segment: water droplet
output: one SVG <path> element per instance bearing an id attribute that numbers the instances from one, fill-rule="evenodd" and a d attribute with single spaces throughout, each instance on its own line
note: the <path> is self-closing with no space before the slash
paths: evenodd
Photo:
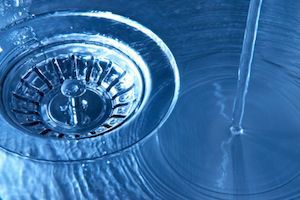
<path id="1" fill-rule="evenodd" d="M 32 27 L 23 27 L 23 28 L 13 31 L 10 35 L 10 39 L 13 41 L 14 45 L 22 45 L 26 43 L 31 40 L 37 40 L 36 37 L 35 32 L 34 32 Z"/>
<path id="2" fill-rule="evenodd" d="M 63 112 L 67 111 L 68 107 L 67 105 L 62 105 L 64 106 L 60 106 L 60 111 Z"/>
<path id="3" fill-rule="evenodd" d="M 82 107 L 85 111 L 88 107 L 88 101 L 86 100 L 82 100 Z"/>
<path id="4" fill-rule="evenodd" d="M 11 1 L 9 0 L 5 0 L 4 3 L 5 6 L 7 7 L 11 7 Z"/>

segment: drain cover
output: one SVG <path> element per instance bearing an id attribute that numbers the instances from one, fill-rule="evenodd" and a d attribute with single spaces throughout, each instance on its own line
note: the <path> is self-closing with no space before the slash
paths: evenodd
<path id="1" fill-rule="evenodd" d="M 33 159 L 63 161 L 93 159 L 122 150 L 134 144 L 151 133 L 161 125 L 169 114 L 174 105 L 177 96 L 179 80 L 175 60 L 165 44 L 153 33 L 148 29 L 131 20 L 110 13 L 100 12 L 57 12 L 43 14 L 14 23 L 0 32 L 0 46 L 3 50 L 0 54 L 1 109 L 0 124 L 1 133 L 0 146 L 7 150 Z"/>
<path id="2" fill-rule="evenodd" d="M 93 56 L 81 55 L 78 51 L 76 54 L 66 55 L 59 54 L 59 57 L 50 58 L 40 63 L 31 63 L 27 66 L 21 65 L 17 67 L 13 67 L 7 75 L 4 81 L 3 95 L 5 108 L 11 118 L 13 123 L 29 133 L 53 137 L 72 139 L 77 139 L 102 134 L 110 131 L 119 126 L 128 119 L 138 107 L 142 101 L 143 93 L 143 77 L 139 71 L 133 63 L 114 52 L 116 54 L 114 59 L 119 59 L 118 64 L 112 60 L 107 60 L 95 58 Z M 69 50 L 74 47 L 68 47 Z"/>

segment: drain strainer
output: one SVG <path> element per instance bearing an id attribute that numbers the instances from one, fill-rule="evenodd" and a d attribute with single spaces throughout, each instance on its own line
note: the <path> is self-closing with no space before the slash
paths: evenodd
<path id="1" fill-rule="evenodd" d="M 1 134 L 0 145 L 7 150 L 18 154 L 36 159 L 62 161 L 93 159 L 119 151 L 132 145 L 151 133 L 163 123 L 174 105 L 177 96 L 179 80 L 175 61 L 167 47 L 154 33 L 137 23 L 123 17 L 103 12 L 58 12 L 38 15 L 32 18 L 25 19 L 5 28 L 0 34 L 0 46 L 3 50 L 0 57 L 1 111 L 0 126 Z"/>
<path id="2" fill-rule="evenodd" d="M 3 98 L 5 109 L 14 124 L 28 133 L 60 138 L 73 139 L 77 139 L 102 134 L 110 131 L 119 126 L 128 119 L 135 112 L 142 101 L 144 91 L 143 78 L 136 65 L 128 59 L 117 52 L 111 51 L 110 54 L 115 54 L 113 60 L 109 58 L 96 58 L 91 55 L 80 55 L 80 51 L 77 50 L 76 54 L 59 55 L 59 57 L 48 58 L 40 63 L 31 63 L 13 67 L 4 79 Z M 102 56 L 110 50 L 102 48 L 100 56 Z M 77 45 L 68 47 L 68 52 Z M 86 46 L 87 50 L 92 46 Z M 46 55 L 45 51 L 42 56 Z"/>

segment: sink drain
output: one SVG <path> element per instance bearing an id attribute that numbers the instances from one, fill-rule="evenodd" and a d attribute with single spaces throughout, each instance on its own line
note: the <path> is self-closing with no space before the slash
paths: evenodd
<path id="1" fill-rule="evenodd" d="M 166 119 L 174 106 L 178 94 L 179 82 L 178 72 L 175 61 L 171 53 L 163 41 L 148 29 L 133 21 L 120 16 L 105 12 L 57 12 L 37 15 L 17 22 L 0 31 L 0 46 L 3 50 L 0 54 L 0 84 L 1 88 L 0 109 L 0 146 L 8 151 L 34 159 L 52 161 L 68 161 L 94 159 L 120 151 L 136 143 L 157 129 Z"/>
<path id="2" fill-rule="evenodd" d="M 77 54 L 64 55 L 60 54 L 59 57 L 48 58 L 40 63 L 30 63 L 30 65 L 21 65 L 11 68 L 4 81 L 3 96 L 4 105 L 13 123 L 29 133 L 45 136 L 70 139 L 76 139 L 98 135 L 108 132 L 119 126 L 129 118 L 138 107 L 142 100 L 143 94 L 143 78 L 141 74 L 134 64 L 120 56 L 114 51 L 115 59 L 123 62 L 122 64 L 114 62 L 114 60 L 106 60 L 102 58 L 96 58 L 92 55 L 80 55 L 78 51 Z M 103 49 L 103 54 L 108 52 Z M 75 47 L 70 46 L 68 50 Z"/>

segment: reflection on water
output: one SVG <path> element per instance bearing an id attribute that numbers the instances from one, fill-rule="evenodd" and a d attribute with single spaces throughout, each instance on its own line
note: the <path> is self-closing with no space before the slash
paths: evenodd
<path id="1" fill-rule="evenodd" d="M 176 57 L 181 77 L 181 91 L 176 107 L 167 121 L 151 138 L 119 154 L 102 159 L 76 163 L 40 162 L 24 159 L 0 150 L 0 197 L 4 199 L 165 199 L 257 199 L 265 200 L 278 199 L 299 199 L 299 186 L 300 150 L 298 146 L 300 141 L 299 108 L 300 91 L 299 78 L 299 13 L 300 1 L 264 0 L 262 7 L 250 82 L 246 103 L 243 127 L 245 131 L 245 135 L 233 137 L 229 130 L 236 90 L 237 75 L 249 2 L 236 0 L 224 1 L 219 0 L 207 1 L 186 0 L 172 1 L 160 1 L 154 4 L 149 0 L 126 3 L 116 0 L 112 2 L 93 3 L 94 8 L 108 10 L 125 16 L 129 16 L 145 25 L 158 34 L 168 45 Z M 39 6 L 45 10 L 45 1 L 41 1 L 32 7 L 32 12 L 37 12 Z M 53 8 L 58 8 L 59 2 L 53 1 Z M 68 4 L 60 6 L 66 8 Z M 76 5 L 73 1 L 71 7 Z"/>

